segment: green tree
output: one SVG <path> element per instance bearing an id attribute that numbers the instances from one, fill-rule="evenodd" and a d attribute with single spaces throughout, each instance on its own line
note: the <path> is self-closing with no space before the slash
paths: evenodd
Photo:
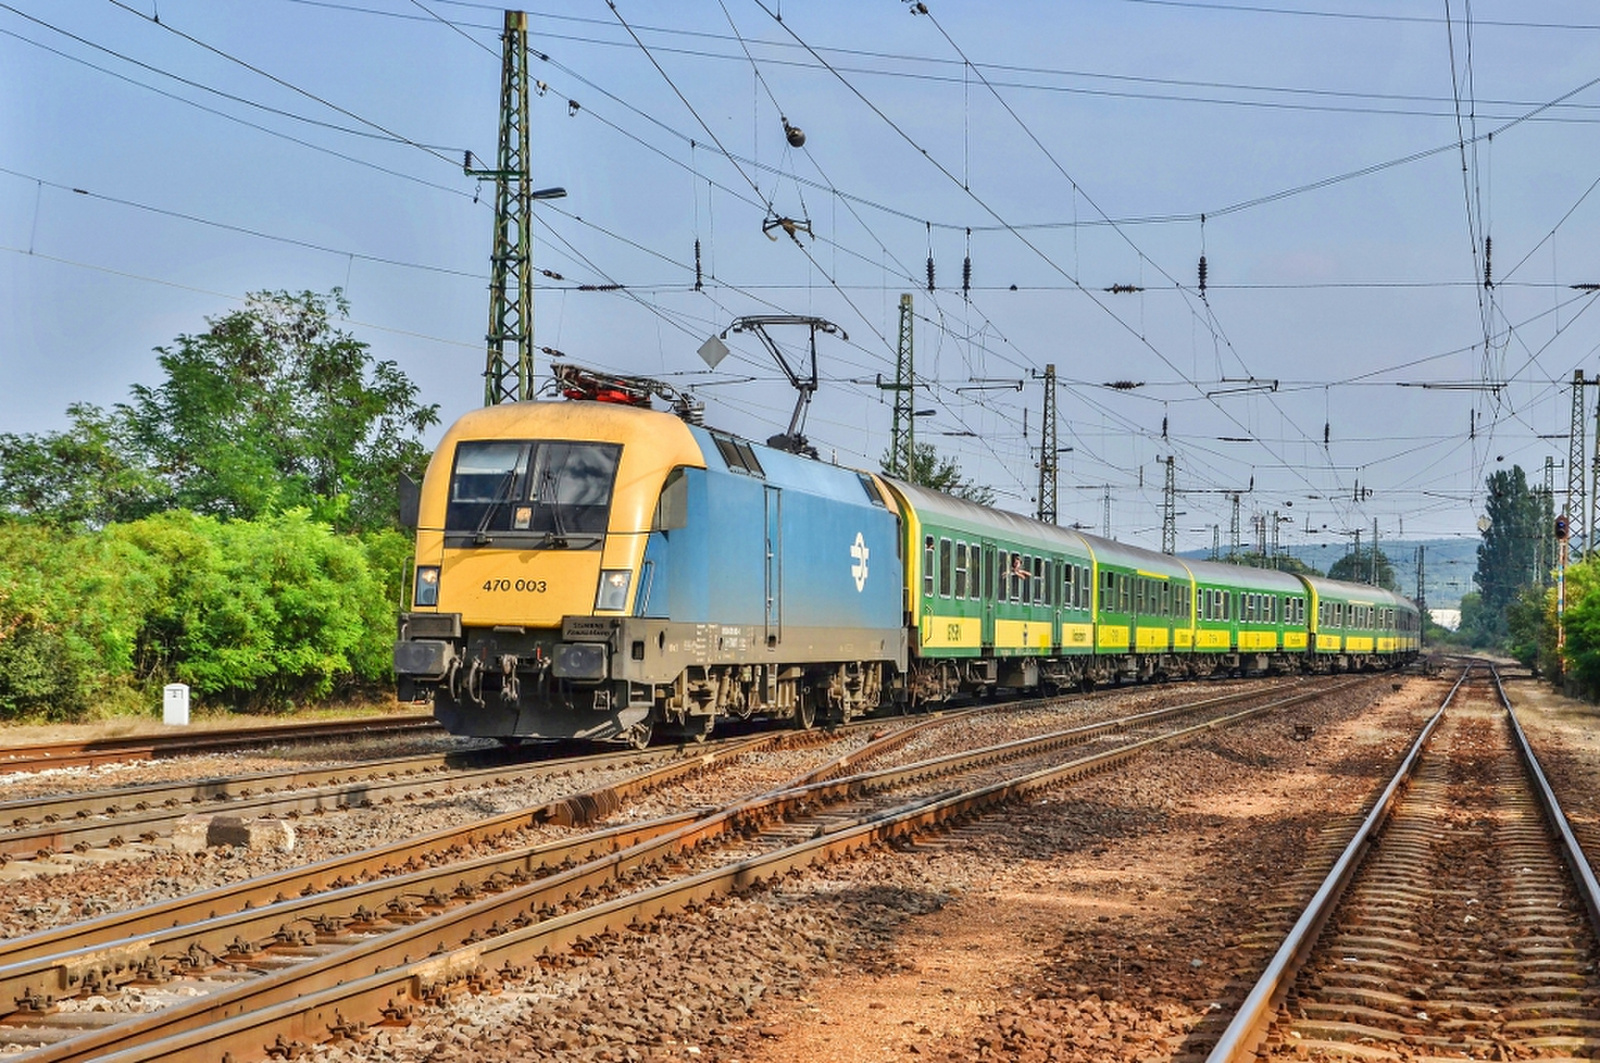
<path id="1" fill-rule="evenodd" d="M 336 325 L 349 307 L 338 288 L 329 294 L 253 293 L 242 309 L 213 320 L 205 333 L 179 336 L 171 347 L 156 348 L 166 380 L 154 386 L 134 385 L 131 400 L 108 413 L 92 405 L 70 406 L 71 430 L 43 435 L 0 435 L 0 510 L 61 524 L 97 526 L 175 507 L 222 517 L 250 519 L 303 507 L 316 518 L 345 530 L 393 526 L 395 482 L 402 471 L 420 478 L 428 456 L 416 437 L 438 421 L 437 406 L 420 404 L 416 387 L 393 361 L 374 361 L 367 346 Z"/>
<path id="2" fill-rule="evenodd" d="M 1554 590 L 1538 585 L 1531 585 L 1522 589 L 1506 610 L 1506 617 L 1508 633 L 1507 648 L 1511 655 L 1536 675 L 1557 673 L 1555 655 Z"/>
<path id="3" fill-rule="evenodd" d="M 172 346 L 157 349 L 168 379 L 154 387 L 134 386 L 132 403 L 121 408 L 134 442 L 169 488 L 174 503 L 197 512 L 248 519 L 301 506 L 338 527 L 378 527 L 392 522 L 393 486 L 401 470 L 418 476 L 427 458 L 415 436 L 438 421 L 437 406 L 418 403 L 416 386 L 390 361 L 373 361 L 367 345 L 339 328 L 333 318 L 347 315 L 348 305 L 337 288 L 330 294 L 255 293 L 242 309 L 209 321 L 208 332 L 179 336 Z"/>
<path id="4" fill-rule="evenodd" d="M 1566 571 L 1567 604 L 1562 624 L 1565 634 L 1565 645 L 1562 652 L 1563 668 L 1579 694 L 1592 700 L 1600 693 L 1600 561 L 1585 561 L 1569 566 Z M 1553 614 L 1548 621 L 1554 626 Z"/>
<path id="5" fill-rule="evenodd" d="M 992 489 L 963 477 L 958 463 L 952 458 L 939 456 L 933 444 L 916 442 L 913 447 L 910 473 L 906 478 L 909 482 L 983 505 L 993 505 L 996 496 Z M 880 460 L 880 470 L 887 474 L 891 474 L 894 467 L 892 451 L 886 451 Z"/>
<path id="6" fill-rule="evenodd" d="M 1324 575 L 1321 571 L 1288 553 L 1280 553 L 1274 556 L 1251 551 L 1223 556 L 1220 560 L 1227 563 L 1259 568 L 1279 570 L 1286 573 L 1319 576 Z"/>
<path id="7" fill-rule="evenodd" d="M 392 529 L 341 536 L 299 509 L 253 521 L 223 520 L 177 509 L 91 532 L 22 521 L 0 524 L 0 718 L 72 718 L 127 711 L 145 711 L 158 702 L 161 685 L 176 678 L 190 684 L 200 705 L 276 708 L 339 691 L 370 690 L 388 683 L 400 574 L 411 549 L 407 535 Z"/>
<path id="8" fill-rule="evenodd" d="M 1358 552 L 1348 553 L 1330 565 L 1327 578 L 1356 583 L 1372 583 L 1373 552 L 1369 548 Z M 1392 567 L 1384 551 L 1380 547 L 1377 551 L 1378 576 L 1377 585 L 1399 594 L 1400 589 Z"/>
<path id="9" fill-rule="evenodd" d="M 91 404 L 79 403 L 67 408 L 73 427 L 63 432 L 36 434 L 0 434 L 0 510 L 60 525 L 98 527 L 112 522 L 135 519 L 161 508 L 164 503 L 163 486 L 142 460 L 130 437 L 126 418 Z"/>
<path id="10" fill-rule="evenodd" d="M 1544 531 L 1541 515 L 1543 498 L 1530 489 L 1521 466 L 1514 466 L 1510 471 L 1496 471 L 1487 478 L 1488 495 L 1486 509 L 1487 524 L 1477 551 L 1477 566 L 1474 579 L 1482 594 L 1484 607 L 1489 611 L 1502 613 L 1523 587 L 1538 582 L 1540 575 L 1537 569 L 1538 544 Z"/>

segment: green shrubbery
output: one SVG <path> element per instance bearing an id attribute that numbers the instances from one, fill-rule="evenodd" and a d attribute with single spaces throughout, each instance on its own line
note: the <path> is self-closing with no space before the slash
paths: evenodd
<path id="1" fill-rule="evenodd" d="M 190 684 L 200 704 L 270 709 L 388 681 L 395 609 L 409 541 L 401 532 L 338 535 L 300 509 L 251 521 L 227 521 L 177 510 L 93 531 L 70 532 L 35 523 L 0 524 L 0 717 L 67 718 L 108 711 L 145 710 L 159 700 L 159 687 L 174 680 Z"/>

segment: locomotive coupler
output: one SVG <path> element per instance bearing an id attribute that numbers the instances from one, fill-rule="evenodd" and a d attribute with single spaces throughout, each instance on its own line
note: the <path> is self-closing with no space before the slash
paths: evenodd
<path id="1" fill-rule="evenodd" d="M 501 699 L 505 702 L 514 704 L 519 700 L 520 694 L 519 681 L 517 671 L 518 657 L 514 654 L 505 654 L 500 657 L 500 665 L 502 676 Z"/>

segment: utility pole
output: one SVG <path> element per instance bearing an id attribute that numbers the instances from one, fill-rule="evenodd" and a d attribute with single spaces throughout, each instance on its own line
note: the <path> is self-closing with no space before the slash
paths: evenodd
<path id="1" fill-rule="evenodd" d="M 1175 554 L 1176 524 L 1175 498 L 1176 494 L 1174 456 L 1169 455 L 1164 460 L 1166 468 L 1163 512 L 1162 553 L 1169 555 Z"/>
<path id="2" fill-rule="evenodd" d="M 1567 496 L 1563 512 L 1568 518 L 1569 541 L 1578 540 L 1588 545 L 1584 520 L 1586 514 L 1584 473 L 1586 468 L 1586 448 L 1585 444 L 1586 420 L 1584 413 L 1583 388 L 1587 384 L 1582 368 L 1574 370 L 1572 385 L 1572 408 L 1567 469 Z"/>
<path id="3" fill-rule="evenodd" d="M 1536 561 L 1536 573 L 1539 586 L 1548 586 L 1551 578 L 1550 574 L 1554 563 L 1555 548 L 1553 521 L 1555 514 L 1553 503 L 1554 473 L 1555 464 L 1553 456 L 1546 455 L 1544 465 L 1544 474 L 1542 491 L 1543 503 L 1541 515 L 1545 525 L 1539 537 Z"/>
<path id="4" fill-rule="evenodd" d="M 504 15 L 501 109 L 497 159 L 494 169 L 474 169 L 472 153 L 467 151 L 463 169 L 470 176 L 495 180 L 495 225 L 491 264 L 490 305 L 485 376 L 485 406 L 533 398 L 533 332 L 531 203 L 535 199 L 564 197 L 565 189 L 530 189 L 529 84 L 525 12 L 507 10 Z"/>
<path id="5" fill-rule="evenodd" d="M 1379 583 L 1379 535 L 1378 518 L 1374 517 L 1373 522 L 1371 578 L 1370 583 L 1376 587 Z"/>
<path id="6" fill-rule="evenodd" d="M 1429 616 L 1426 604 L 1425 579 L 1425 546 L 1419 544 L 1416 550 L 1416 567 L 1417 577 L 1416 600 L 1420 614 L 1419 641 L 1426 622 Z"/>
<path id="7" fill-rule="evenodd" d="M 1270 546 L 1272 561 L 1272 566 L 1275 570 L 1279 568 L 1280 544 L 1280 511 L 1275 510 L 1272 514 L 1271 542 Z"/>
<path id="8" fill-rule="evenodd" d="M 1058 451 L 1056 392 L 1056 371 L 1054 363 L 1046 365 L 1044 375 L 1044 394 L 1040 449 L 1038 501 L 1037 517 L 1042 523 L 1057 524 L 1057 473 Z M 1168 479 L 1170 492 L 1171 474 L 1169 467 Z"/>
<path id="9" fill-rule="evenodd" d="M 1562 659 L 1561 651 L 1565 645 L 1564 617 L 1566 605 L 1566 570 L 1569 559 L 1569 520 L 1565 515 L 1555 521 L 1555 531 L 1558 542 L 1557 609 L 1557 656 L 1558 668 Z"/>
<path id="10" fill-rule="evenodd" d="M 1220 559 L 1220 524 L 1213 524 L 1213 541 L 1210 560 L 1217 561 Z"/>
<path id="11" fill-rule="evenodd" d="M 1596 443 L 1592 457 L 1590 500 L 1591 509 L 1589 520 L 1586 526 L 1588 537 L 1584 543 L 1585 553 L 1592 553 L 1600 543 L 1595 542 L 1596 529 L 1600 527 L 1600 388 L 1597 388 L 1597 401 L 1595 413 L 1595 437 Z M 1600 376 L 1590 383 L 1600 384 Z"/>
<path id="12" fill-rule="evenodd" d="M 913 301 L 911 293 L 903 293 L 900 298 L 899 323 L 896 367 L 894 384 L 887 384 L 879 377 L 878 388 L 895 392 L 894 397 L 889 475 L 913 482 L 914 458 L 914 413 Z"/>
<path id="13" fill-rule="evenodd" d="M 1111 537 L 1111 488 L 1109 484 L 1105 487 L 1104 495 L 1103 536 L 1109 540 Z"/>
<path id="14" fill-rule="evenodd" d="M 1236 560 L 1241 546 L 1240 508 L 1241 502 L 1241 495 L 1235 492 L 1232 496 L 1232 511 L 1230 529 L 1230 541 L 1231 547 L 1230 560 Z"/>

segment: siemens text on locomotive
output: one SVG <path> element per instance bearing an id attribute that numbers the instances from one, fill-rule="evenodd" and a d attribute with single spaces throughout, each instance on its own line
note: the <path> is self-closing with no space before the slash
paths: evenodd
<path id="1" fill-rule="evenodd" d="M 1099 683 L 1249 672 L 1359 670 L 1404 663 L 1420 649 L 1420 615 L 1412 601 L 1379 588 L 1240 566 L 1180 559 L 974 504 L 903 482 L 774 449 L 635 405 L 572 400 L 519 402 L 472 411 L 450 428 L 432 459 L 420 492 L 413 608 L 402 616 L 394 655 L 402 701 L 432 697 L 436 717 L 453 733 L 472 736 L 618 738 L 643 744 L 654 736 L 703 737 L 719 718 L 758 715 L 791 719 L 801 726 L 842 721 L 883 706 L 914 707 L 998 688 L 1074 688 Z"/>

